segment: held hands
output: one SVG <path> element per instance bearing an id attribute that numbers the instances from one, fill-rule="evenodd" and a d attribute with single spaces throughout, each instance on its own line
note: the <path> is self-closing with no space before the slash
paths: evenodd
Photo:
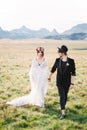
<path id="1" fill-rule="evenodd" d="M 51 78 L 49 76 L 48 79 L 49 83 L 51 80 Z"/>
<path id="2" fill-rule="evenodd" d="M 70 88 L 70 89 L 74 88 L 74 83 L 71 83 Z"/>
<path id="3" fill-rule="evenodd" d="M 52 73 L 50 73 L 48 77 L 48 80 L 50 83 L 51 79 Z"/>

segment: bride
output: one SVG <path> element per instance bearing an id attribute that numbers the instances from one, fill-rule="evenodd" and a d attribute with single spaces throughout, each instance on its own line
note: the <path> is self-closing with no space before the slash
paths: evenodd
<path id="1" fill-rule="evenodd" d="M 11 100 L 13 101 L 9 101 L 5 104 L 9 104 L 15 106 L 22 106 L 28 104 L 30 104 L 35 105 L 40 107 L 44 107 L 44 98 L 47 91 L 48 81 L 48 63 L 46 59 L 44 57 L 44 49 L 43 47 L 39 47 L 36 49 L 37 53 L 37 57 L 33 59 L 30 71 L 29 73 L 31 86 L 31 92 L 27 95 Z"/>

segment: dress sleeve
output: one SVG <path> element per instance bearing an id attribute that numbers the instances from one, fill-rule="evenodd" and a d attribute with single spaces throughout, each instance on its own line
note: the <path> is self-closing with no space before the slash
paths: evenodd
<path id="1" fill-rule="evenodd" d="M 35 57 L 32 61 L 31 68 L 30 66 L 29 77 L 33 72 L 33 71 L 36 67 L 35 61 Z"/>
<path id="2" fill-rule="evenodd" d="M 57 59 L 56 59 L 53 66 L 51 70 L 51 73 L 54 73 L 56 71 L 57 65 Z"/>
<path id="3" fill-rule="evenodd" d="M 71 74 L 72 76 L 76 76 L 76 69 L 74 60 L 72 60 L 71 70 Z"/>

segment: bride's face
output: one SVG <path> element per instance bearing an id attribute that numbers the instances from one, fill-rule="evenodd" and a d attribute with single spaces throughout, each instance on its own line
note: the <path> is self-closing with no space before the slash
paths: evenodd
<path id="1" fill-rule="evenodd" d="M 40 51 L 38 51 L 37 56 L 39 57 L 43 57 L 43 53 Z"/>

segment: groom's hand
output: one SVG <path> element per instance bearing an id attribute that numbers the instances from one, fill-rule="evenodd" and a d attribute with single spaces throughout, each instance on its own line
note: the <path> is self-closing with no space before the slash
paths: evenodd
<path id="1" fill-rule="evenodd" d="M 51 78 L 49 76 L 48 79 L 49 83 L 51 80 Z"/>
<path id="2" fill-rule="evenodd" d="M 74 84 L 72 85 L 71 83 L 70 88 L 71 89 L 75 88 L 74 87 Z"/>
<path id="3" fill-rule="evenodd" d="M 50 83 L 51 79 L 52 73 L 50 73 L 48 77 L 48 80 Z"/>

